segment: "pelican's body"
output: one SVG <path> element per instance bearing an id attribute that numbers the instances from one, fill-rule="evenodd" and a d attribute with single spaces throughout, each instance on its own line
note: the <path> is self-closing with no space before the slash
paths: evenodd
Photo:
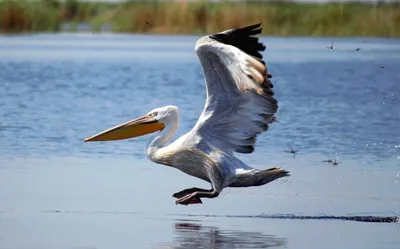
<path id="1" fill-rule="evenodd" d="M 261 54 L 257 51 L 262 51 L 266 48 L 253 35 L 261 33 L 260 24 L 238 29 L 229 30 L 209 36 L 205 36 L 197 41 L 195 50 L 200 60 L 206 80 L 207 97 L 204 109 L 193 129 L 173 142 L 170 142 L 179 125 L 179 112 L 176 106 L 167 106 L 155 109 L 142 117 L 112 128 L 87 139 L 84 141 L 101 141 L 123 139 L 143 135 L 161 130 L 149 144 L 147 148 L 147 155 L 151 161 L 176 168 L 185 173 L 211 183 L 211 189 L 188 188 L 172 195 L 178 199 L 175 203 L 186 205 L 190 204 L 201 203 L 200 198 L 215 198 L 225 187 L 240 187 L 259 186 L 288 175 L 288 172 L 280 168 L 273 168 L 266 170 L 253 169 L 234 156 L 234 152 L 241 153 L 253 153 L 257 135 L 264 132 L 268 129 L 268 125 L 276 121 L 275 114 L 278 108 L 276 100 L 273 96 L 272 85 Z"/>

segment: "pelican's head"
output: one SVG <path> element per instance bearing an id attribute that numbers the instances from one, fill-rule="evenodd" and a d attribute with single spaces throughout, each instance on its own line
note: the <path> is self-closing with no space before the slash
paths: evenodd
<path id="1" fill-rule="evenodd" d="M 151 111 L 143 116 L 121 124 L 115 126 L 111 128 L 97 134 L 84 140 L 85 142 L 96 141 L 105 141 L 118 140 L 132 138 L 149 134 L 154 132 L 163 130 L 166 126 L 179 118 L 178 108 L 174 106 L 164 106 L 166 107 L 157 108 Z"/>

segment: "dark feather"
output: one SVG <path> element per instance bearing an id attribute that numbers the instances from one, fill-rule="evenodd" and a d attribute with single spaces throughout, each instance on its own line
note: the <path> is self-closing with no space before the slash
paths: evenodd
<path id="1" fill-rule="evenodd" d="M 240 49 L 246 53 L 255 57 L 262 59 L 262 55 L 258 52 L 266 49 L 265 45 L 259 42 L 259 38 L 252 35 L 261 34 L 262 29 L 261 27 L 261 23 L 257 24 L 238 29 L 233 29 L 212 35 L 210 37 L 222 43 L 234 46 Z"/>
<path id="2" fill-rule="evenodd" d="M 237 147 L 235 151 L 239 153 L 248 154 L 252 153 L 253 151 L 254 153 L 254 147 L 250 145 L 251 146 L 241 146 Z"/>

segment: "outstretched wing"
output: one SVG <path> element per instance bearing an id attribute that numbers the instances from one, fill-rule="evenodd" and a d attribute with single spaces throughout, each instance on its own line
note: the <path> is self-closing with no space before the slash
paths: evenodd
<path id="1" fill-rule="evenodd" d="M 193 130 L 197 136 L 207 139 L 207 142 L 227 152 L 253 153 L 257 135 L 267 130 L 270 123 L 274 122 L 274 115 L 278 110 L 277 100 L 273 97 L 272 84 L 260 51 L 264 51 L 265 47 L 254 35 L 261 33 L 261 24 L 258 24 L 239 29 L 234 29 L 203 37 L 197 41 L 195 50 L 200 60 L 205 77 L 207 93 L 206 103 L 203 111 Z"/>

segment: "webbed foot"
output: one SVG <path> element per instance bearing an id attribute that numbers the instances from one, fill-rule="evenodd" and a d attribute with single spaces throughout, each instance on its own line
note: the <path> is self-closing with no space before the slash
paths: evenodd
<path id="1" fill-rule="evenodd" d="M 211 190 L 207 190 L 199 188 L 194 187 L 192 188 L 184 189 L 184 190 L 177 192 L 172 195 L 175 198 L 179 198 L 177 199 L 184 197 L 193 193 L 197 191 L 209 191 Z"/>
<path id="2" fill-rule="evenodd" d="M 189 194 L 175 201 L 176 205 L 180 204 L 183 205 L 187 205 L 185 206 L 192 204 L 202 204 L 202 203 L 201 199 L 193 194 Z"/>

